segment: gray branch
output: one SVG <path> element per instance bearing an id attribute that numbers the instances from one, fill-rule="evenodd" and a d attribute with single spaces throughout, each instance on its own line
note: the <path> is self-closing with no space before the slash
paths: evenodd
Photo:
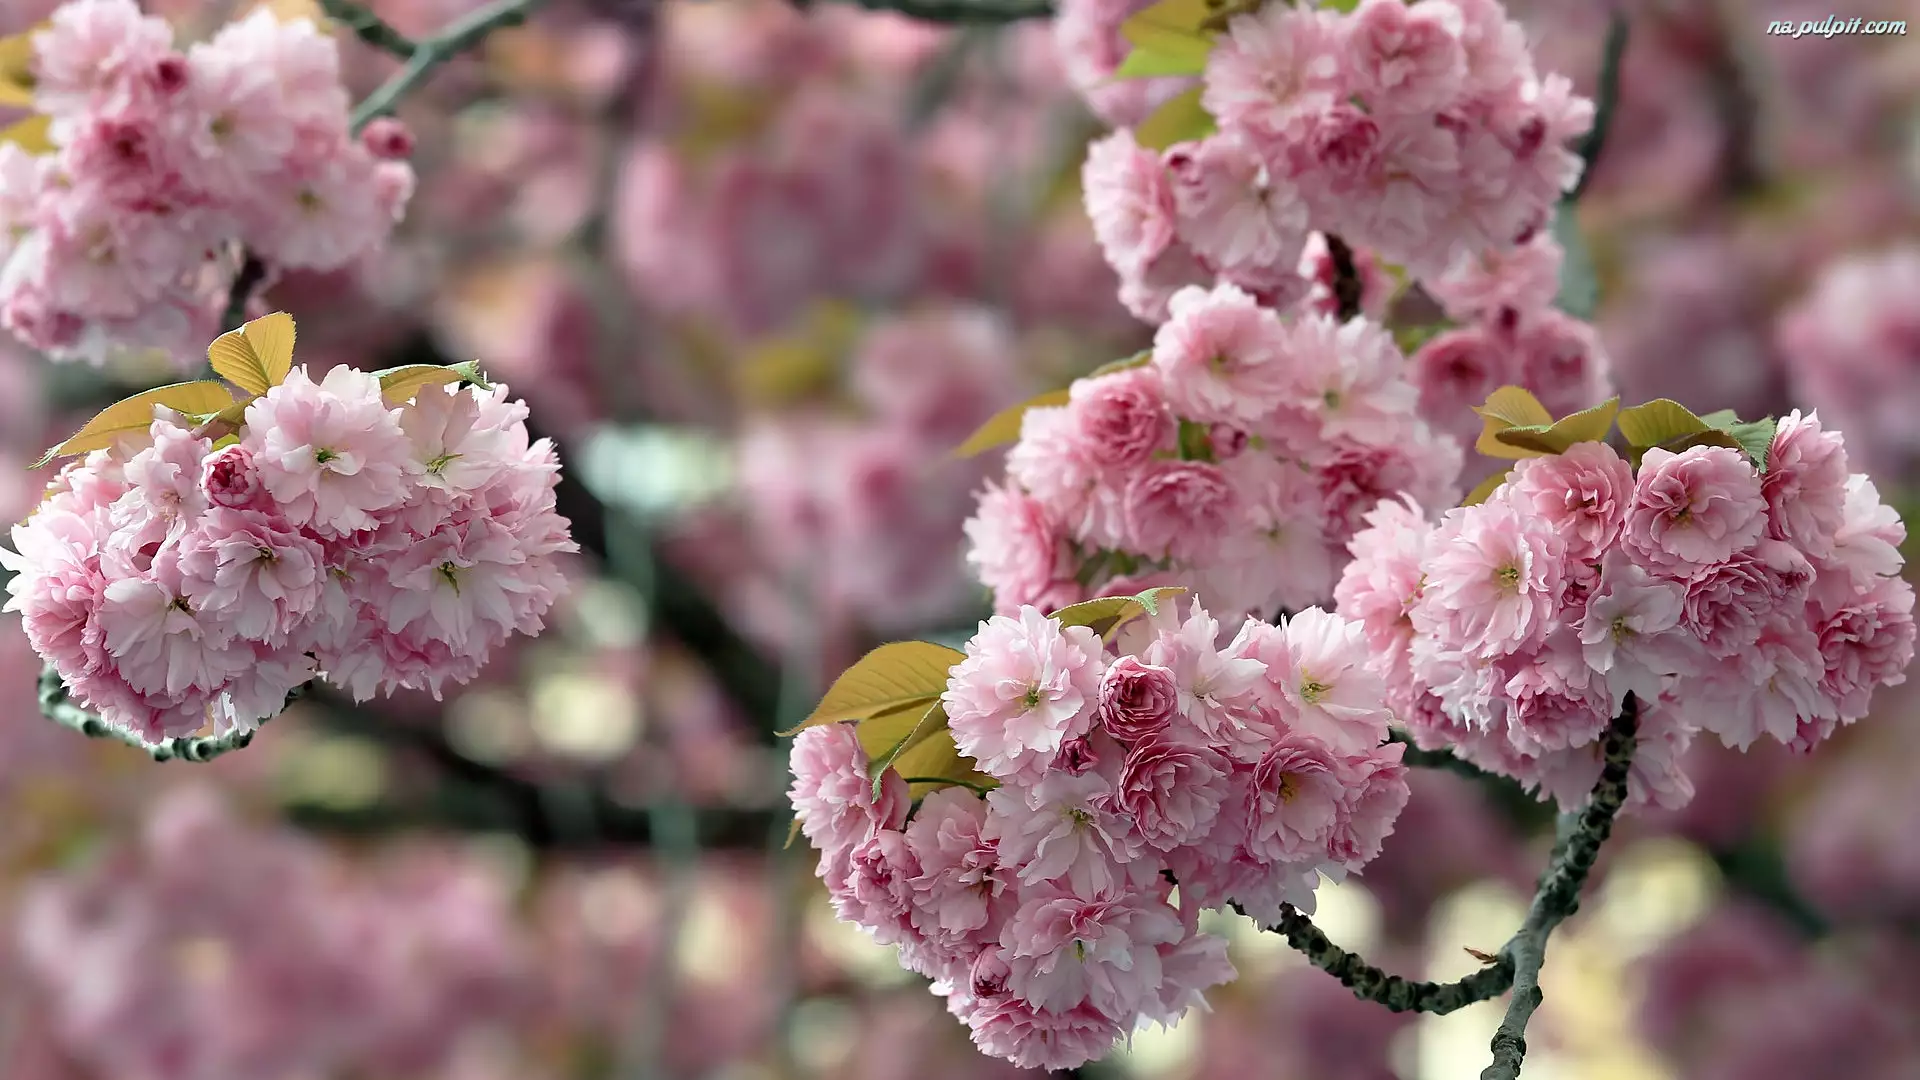
<path id="1" fill-rule="evenodd" d="M 320 6 L 329 18 L 351 30 L 359 39 L 373 47 L 390 53 L 403 60 L 411 59 L 419 47 L 412 40 L 380 19 L 378 15 L 362 5 L 351 0 L 319 0 Z"/>
<path id="2" fill-rule="evenodd" d="M 1503 954 L 1485 968 L 1459 980 L 1446 983 L 1407 980 L 1366 962 L 1363 958 L 1334 944 L 1309 918 L 1291 905 L 1282 905 L 1280 923 L 1268 929 L 1284 934 L 1290 946 L 1304 955 L 1313 965 L 1334 976 L 1360 999 L 1376 1002 L 1395 1012 L 1409 1011 L 1442 1015 L 1498 996 L 1511 986 L 1515 977 L 1512 961 Z"/>
<path id="3" fill-rule="evenodd" d="M 170 738 L 149 746 L 131 733 L 111 725 L 73 700 L 70 691 L 57 671 L 49 665 L 44 667 L 38 683 L 38 694 L 41 711 L 46 718 L 87 737 L 113 739 L 147 752 L 157 761 L 180 760 L 192 762 L 205 762 L 249 745 L 257 729 L 233 732 L 219 736 L 186 736 Z M 304 684 L 289 693 L 285 704 L 290 705 L 307 691 Z"/>
<path id="4" fill-rule="evenodd" d="M 1052 16 L 1056 12 L 1052 0 L 847 0 L 860 7 L 874 12 L 891 11 L 920 21 L 950 24 L 1002 24 Z M 810 6 L 810 0 L 795 0 L 795 6 L 803 8 Z"/>
<path id="5" fill-rule="evenodd" d="M 391 113 L 401 100 L 444 63 L 477 45 L 494 30 L 523 23 L 546 0 L 497 0 L 453 23 L 438 33 L 414 45 L 402 70 L 373 92 L 354 110 L 351 120 L 353 131 L 358 132 L 373 120 Z"/>

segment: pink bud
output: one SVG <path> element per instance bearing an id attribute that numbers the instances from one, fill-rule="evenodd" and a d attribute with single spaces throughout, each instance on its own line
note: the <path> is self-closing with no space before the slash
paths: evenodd
<path id="1" fill-rule="evenodd" d="M 400 160 L 408 158 L 414 150 L 414 140 L 410 131 L 404 123 L 394 117 L 382 117 L 374 120 L 366 126 L 361 135 L 362 145 L 376 157 L 385 160 Z"/>

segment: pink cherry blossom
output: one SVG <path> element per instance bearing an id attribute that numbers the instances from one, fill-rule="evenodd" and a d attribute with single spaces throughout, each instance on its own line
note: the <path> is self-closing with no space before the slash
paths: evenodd
<path id="1" fill-rule="evenodd" d="M 1144 843 L 1163 852 L 1205 835 L 1229 795 L 1227 762 L 1208 748 L 1186 745 L 1168 738 L 1150 738 L 1137 742 L 1128 753 L 1112 796 L 1114 808 L 1131 818 Z"/>
<path id="2" fill-rule="evenodd" d="M 1644 454 L 1627 517 L 1623 543 L 1647 567 L 1684 577 L 1723 561 L 1754 543 L 1766 528 L 1766 505 L 1757 473 L 1738 451 L 1716 446 L 1696 446 L 1678 454 L 1656 447 Z"/>
<path id="3" fill-rule="evenodd" d="M 263 484 L 291 525 L 310 526 L 323 536 L 339 536 L 375 526 L 375 514 L 403 504 L 409 483 L 419 474 L 396 411 L 384 401 L 377 379 L 352 369 L 337 366 L 317 385 L 299 368 L 246 408 L 247 437 L 241 442 L 253 456 Z"/>
<path id="4" fill-rule="evenodd" d="M 1368 0 L 1355 9 L 1346 33 L 1346 59 L 1353 89 L 1374 111 L 1402 113 L 1432 113 L 1448 106 L 1464 86 L 1468 59 L 1459 37 L 1462 28 L 1456 11 L 1444 4 L 1409 5 L 1388 0 Z"/>
<path id="5" fill-rule="evenodd" d="M 1088 212 L 1096 237 L 1109 263 L 1123 274 L 1140 274 L 1166 251 L 1175 238 L 1175 195 L 1159 156 L 1138 146 L 1129 131 L 1122 129 L 1090 144 L 1082 172 Z"/>
<path id="6" fill-rule="evenodd" d="M 1172 670 L 1123 655 L 1105 670 L 1099 691 L 1097 718 L 1103 730 L 1116 739 L 1129 743 L 1147 740 L 1164 731 L 1180 714 L 1180 696 Z"/>
<path id="7" fill-rule="evenodd" d="M 1006 779 L 1021 775 L 1037 776 L 1049 764 L 1065 742 L 1090 730 L 1098 698 L 1102 649 L 1098 638 L 1084 626 L 1065 627 L 1033 607 L 1022 607 L 1015 616 L 998 615 L 984 623 L 967 646 L 966 659 L 955 667 L 942 699 L 957 748 L 991 774 Z"/>
<path id="8" fill-rule="evenodd" d="M 1563 539 L 1570 562 L 1593 563 L 1615 544 L 1625 523 L 1634 487 L 1633 474 L 1626 461 L 1604 442 L 1576 443 L 1561 454 L 1529 458 L 1517 462 L 1507 482 L 1506 498 L 1554 526 Z"/>
<path id="9" fill-rule="evenodd" d="M 1108 1017 L 1125 1017 L 1156 1001 L 1162 980 L 1157 946 L 1177 942 L 1183 936 L 1178 912 L 1157 899 L 1134 893 L 1080 892 L 1076 890 L 1040 890 L 1031 895 L 1008 923 L 1001 940 L 1010 966 L 1009 987 L 1043 1011 L 1063 1014 L 1085 1003 Z"/>
<path id="10" fill-rule="evenodd" d="M 1161 376 L 1167 400 L 1178 414 L 1203 422 L 1251 420 L 1271 411 L 1293 395 L 1296 377 L 1285 362 L 1286 327 L 1273 313 L 1259 306 L 1250 295 L 1230 285 L 1208 291 L 1193 287 L 1179 291 L 1169 303 L 1170 317 L 1156 333 L 1153 361 Z"/>
<path id="11" fill-rule="evenodd" d="M 1768 535 L 1787 541 L 1811 557 L 1824 557 L 1831 549 L 1832 539 L 1844 522 L 1849 471 L 1844 441 L 1838 432 L 1824 431 L 1816 413 L 1802 414 L 1796 409 L 1780 420 L 1769 448 L 1762 488 L 1768 507 Z"/>
<path id="12" fill-rule="evenodd" d="M 1251 775 L 1247 848 L 1250 853 L 1269 862 L 1288 862 L 1323 855 L 1337 825 L 1343 801 L 1342 772 L 1334 755 L 1324 744 L 1308 736 L 1288 735 L 1260 758 Z"/>

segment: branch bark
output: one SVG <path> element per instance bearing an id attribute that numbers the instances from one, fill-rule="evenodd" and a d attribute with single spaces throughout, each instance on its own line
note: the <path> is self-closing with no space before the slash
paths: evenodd
<path id="1" fill-rule="evenodd" d="M 544 4 L 546 0 L 496 0 L 490 4 L 451 24 L 438 33 L 414 45 L 402 70 L 368 96 L 352 113 L 351 128 L 356 134 L 373 120 L 391 113 L 400 101 L 445 62 L 474 47 L 495 30 L 523 23 L 527 17 Z"/>
<path id="2" fill-rule="evenodd" d="M 419 47 L 412 40 L 386 23 L 376 14 L 362 5 L 351 0 L 319 0 L 321 8 L 329 18 L 349 29 L 362 41 L 373 47 L 390 53 L 404 60 L 411 59 Z"/>

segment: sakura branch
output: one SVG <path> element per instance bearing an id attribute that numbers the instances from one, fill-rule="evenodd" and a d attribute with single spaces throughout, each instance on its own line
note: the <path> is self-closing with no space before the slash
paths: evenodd
<path id="1" fill-rule="evenodd" d="M 327 16 L 351 31 L 362 41 L 375 48 L 389 53 L 403 60 L 411 59 L 419 47 L 414 41 L 386 23 L 375 12 L 352 0 L 320 0 L 320 6 Z"/>
<path id="2" fill-rule="evenodd" d="M 412 45 L 403 69 L 359 104 L 352 114 L 351 129 L 358 134 L 373 121 L 391 113 L 402 99 L 428 78 L 440 65 L 477 46 L 494 30 L 518 25 L 544 4 L 546 0 L 497 0 L 449 25 L 437 34 Z M 391 50 L 405 39 L 396 33 L 377 29 L 368 31 L 378 37 L 377 46 Z"/>
<path id="3" fill-rule="evenodd" d="M 1052 17 L 1056 11 L 1052 0 L 849 0 L 865 10 L 879 12 L 891 12 L 926 22 L 962 25 L 993 25 Z M 796 6 L 806 7 L 811 0 L 796 0 Z"/>

